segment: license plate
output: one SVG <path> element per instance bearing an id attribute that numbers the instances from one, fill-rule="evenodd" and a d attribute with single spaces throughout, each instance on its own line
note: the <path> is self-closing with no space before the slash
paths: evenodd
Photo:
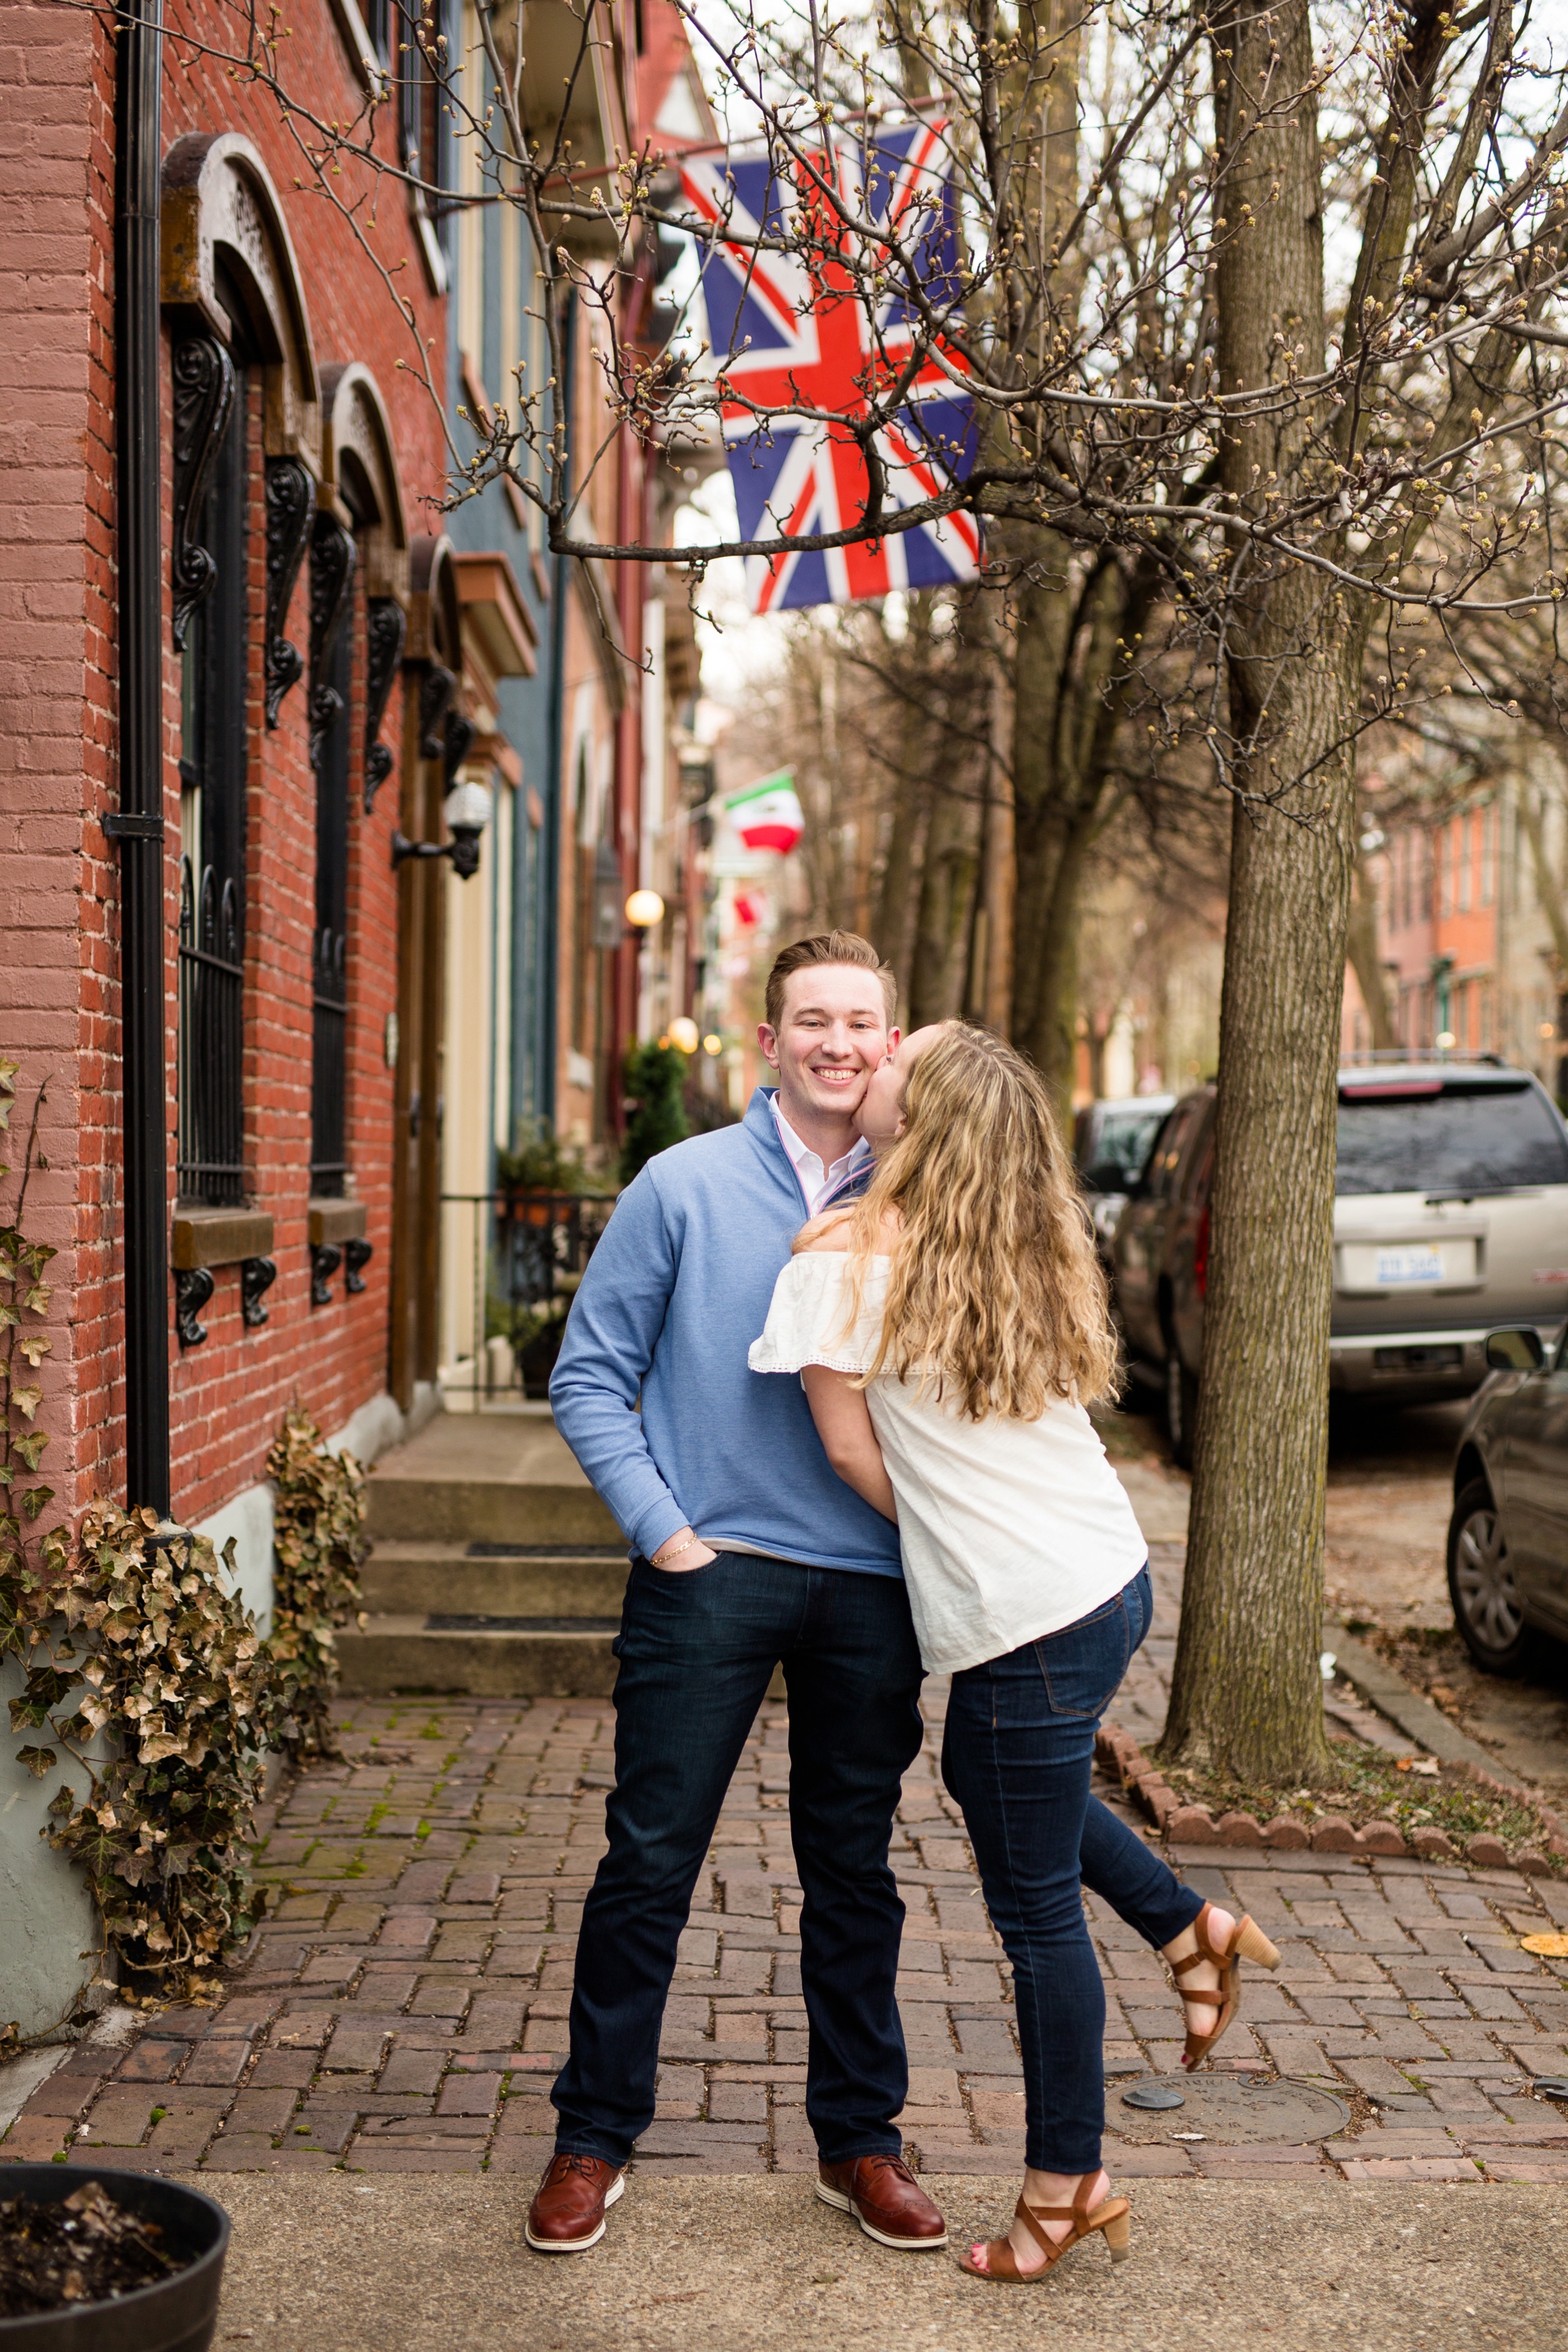
<path id="1" fill-rule="evenodd" d="M 1376 1254 L 1375 1281 L 1379 1287 L 1441 1283 L 1444 1272 L 1441 1252 L 1434 1247 L 1420 1245 L 1379 1249 Z"/>

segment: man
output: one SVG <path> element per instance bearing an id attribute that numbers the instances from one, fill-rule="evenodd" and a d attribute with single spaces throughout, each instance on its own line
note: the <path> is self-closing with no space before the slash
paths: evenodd
<path id="1" fill-rule="evenodd" d="M 820 2151 L 817 2193 L 889 2248 L 923 2251 L 947 2242 L 943 2221 L 902 2163 L 897 2116 L 907 2095 L 907 2062 L 894 1990 L 903 1914 L 887 1854 L 902 1776 L 921 1745 L 920 1667 L 893 1527 L 838 1480 L 827 1464 L 799 1384 L 752 1375 L 746 1363 L 796 1230 L 817 1209 L 857 1193 L 871 1170 L 854 1122 L 870 1075 L 896 1043 L 894 979 L 866 940 L 839 931 L 796 942 L 773 966 L 759 1042 L 779 1086 L 756 1091 L 742 1124 L 691 1139 L 652 1160 L 621 1198 L 577 1294 L 551 1390 L 556 1423 L 628 1538 L 634 1554 L 616 1650 L 616 1783 L 606 1805 L 608 1842 L 579 1930 L 568 2061 L 553 2088 L 557 2151 L 531 2208 L 527 2242 L 541 2252 L 581 2252 L 598 2242 L 636 2142 L 653 2117 L 659 2028 L 680 1935 L 726 1790 L 777 1661 L 789 1692 L 791 1835 L 804 1895 L 801 1968 L 809 2032 L 806 2113 Z"/>

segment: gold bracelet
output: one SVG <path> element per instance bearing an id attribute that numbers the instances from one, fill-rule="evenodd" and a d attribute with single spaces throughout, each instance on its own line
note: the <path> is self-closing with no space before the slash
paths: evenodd
<path id="1" fill-rule="evenodd" d="M 656 1559 L 649 1563 L 658 1567 L 668 1567 L 670 1562 L 679 1558 L 700 1539 L 694 1532 L 686 1540 L 662 1560 Z"/>

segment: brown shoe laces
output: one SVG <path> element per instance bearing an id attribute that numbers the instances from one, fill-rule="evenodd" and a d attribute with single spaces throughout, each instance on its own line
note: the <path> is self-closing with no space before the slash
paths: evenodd
<path id="1" fill-rule="evenodd" d="M 858 2161 L 892 2171 L 900 2179 L 911 2185 L 915 2185 L 914 2177 L 904 2160 L 885 2153 L 878 2153 L 862 2158 Z"/>
<path id="2" fill-rule="evenodd" d="M 552 2158 L 546 2178 L 552 2184 L 574 2171 L 580 2173 L 585 2178 L 592 2179 L 594 2167 L 605 2161 L 578 2152 L 561 2152 Z"/>

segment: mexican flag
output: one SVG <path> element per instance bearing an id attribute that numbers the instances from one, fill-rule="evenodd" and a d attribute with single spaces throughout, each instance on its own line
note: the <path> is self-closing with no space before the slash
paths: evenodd
<path id="1" fill-rule="evenodd" d="M 725 800 L 725 807 L 747 849 L 790 853 L 804 834 L 804 816 L 795 788 L 793 770 L 783 770 L 764 778 Z"/>

